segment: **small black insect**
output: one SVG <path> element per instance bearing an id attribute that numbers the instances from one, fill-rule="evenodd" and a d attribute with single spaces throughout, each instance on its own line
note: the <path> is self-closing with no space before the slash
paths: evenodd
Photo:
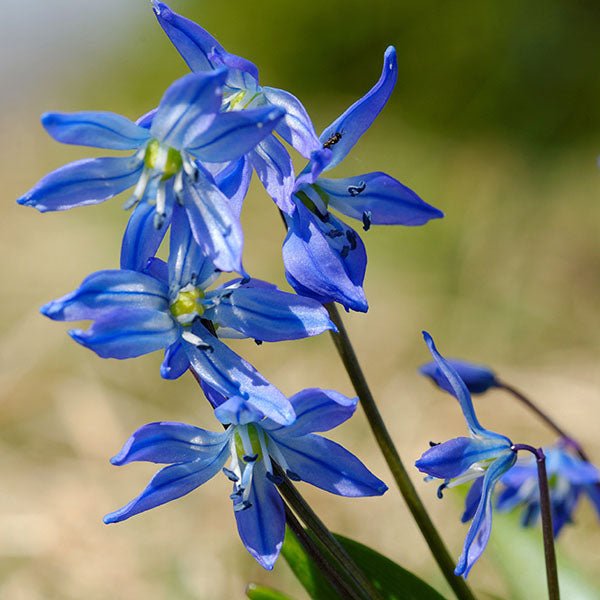
<path id="1" fill-rule="evenodd" d="M 336 132 L 330 136 L 327 141 L 323 144 L 323 148 L 325 148 L 329 149 L 340 141 L 342 137 L 342 133 L 340 132 Z"/>
<path id="2" fill-rule="evenodd" d="M 361 180 L 357 186 L 348 186 L 347 190 L 349 194 L 353 197 L 357 196 L 361 193 L 366 189 L 366 182 L 362 181 Z"/>

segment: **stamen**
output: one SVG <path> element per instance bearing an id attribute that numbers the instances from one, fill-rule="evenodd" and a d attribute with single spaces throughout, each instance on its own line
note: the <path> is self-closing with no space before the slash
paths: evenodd
<path id="1" fill-rule="evenodd" d="M 232 470 L 225 467 L 223 467 L 222 471 L 227 477 L 230 481 L 234 482 L 238 482 L 239 478 L 237 474 Z"/>
<path id="2" fill-rule="evenodd" d="M 133 206 L 143 198 L 149 179 L 150 175 L 148 170 L 144 169 L 139 179 L 133 192 L 132 197 L 123 207 L 127 209 L 131 207 L 129 205 Z"/>
<path id="3" fill-rule="evenodd" d="M 214 349 L 210 344 L 205 343 L 201 338 L 189 331 L 184 331 L 182 334 L 182 338 L 187 342 L 193 345 L 199 349 L 208 351 L 213 353 Z"/>
<path id="4" fill-rule="evenodd" d="M 362 217 L 363 225 L 363 229 L 364 231 L 368 231 L 370 229 L 371 225 L 371 211 L 364 211 Z"/>
<path id="5" fill-rule="evenodd" d="M 443 490 L 447 488 L 449 486 L 445 483 L 444 483 L 440 485 L 437 490 L 437 496 L 439 499 L 443 499 Z"/>
<path id="6" fill-rule="evenodd" d="M 259 346 L 263 344 L 263 341 L 258 339 L 254 339 L 255 344 Z"/>
<path id="7" fill-rule="evenodd" d="M 350 195 L 350 196 L 355 197 L 359 195 L 361 193 L 366 189 L 366 182 L 362 181 L 361 180 L 357 186 L 348 186 L 347 190 Z"/>
<path id="8" fill-rule="evenodd" d="M 156 212 L 154 216 L 154 226 L 157 230 L 161 229 L 164 224 L 166 217 L 166 185 L 161 181 L 158 186 L 156 200 Z"/>

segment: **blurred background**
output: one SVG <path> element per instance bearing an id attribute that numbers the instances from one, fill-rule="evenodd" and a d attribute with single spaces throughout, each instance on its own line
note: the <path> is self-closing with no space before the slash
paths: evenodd
<path id="1" fill-rule="evenodd" d="M 600 174 L 595 160 L 600 151 L 599 4 L 590 0 L 466 0 L 451 3 L 339 0 L 284 3 L 268 0 L 216 2 L 172 0 L 171 7 L 202 24 L 229 50 L 258 64 L 262 83 L 291 90 L 304 102 L 319 132 L 378 79 L 385 46 L 398 47 L 399 80 L 389 105 L 334 176 L 381 170 L 391 173 L 447 214 L 424 228 L 374 228 L 364 235 L 369 254 L 366 288 L 371 307 L 368 314 L 349 314 L 346 321 L 384 416 L 408 466 L 434 441 L 466 434 L 456 403 L 417 375 L 417 367 L 429 359 L 419 330 L 431 330 L 442 352 L 493 366 L 503 378 L 529 393 L 579 439 L 599 463 L 600 359 Z M 148 1 L 0 0 L 0 171 L 5 212 L 1 221 L 2 268 L 0 341 L 0 598 L 13 600 L 70 599 L 243 599 L 245 583 L 258 580 L 304 598 L 283 559 L 269 575 L 253 562 L 237 538 L 225 478 L 217 478 L 185 498 L 116 526 L 103 526 L 101 516 L 127 502 L 143 488 L 155 467 L 140 464 L 116 470 L 108 463 L 134 428 L 154 420 L 180 420 L 213 429 L 217 425 L 191 377 L 168 383 L 159 379 L 159 354 L 127 362 L 103 361 L 67 338 L 67 325 L 44 320 L 37 307 L 75 288 L 92 271 L 117 266 L 120 240 L 127 218 L 118 199 L 100 206 L 44 215 L 16 205 L 14 201 L 48 171 L 91 152 L 54 143 L 38 124 L 44 110 L 110 110 L 134 118 L 156 105 L 166 87 L 187 69 L 154 19 Z M 400 497 L 392 490 L 381 499 L 345 500 L 300 486 L 330 528 L 371 545 L 447 593 L 447 589 Z M 471 573 L 474 588 L 499 598 L 544 598 L 544 574 L 537 564 L 542 539 L 538 529 L 526 536 L 510 519 L 496 520 L 490 550 Z M 234 346 L 287 394 L 313 385 L 353 392 L 327 335 L 316 339 L 275 345 L 238 342 Z M 559 541 L 562 579 L 571 581 L 568 598 L 600 598 L 600 525 L 585 499 L 576 513 L 577 526 L 566 528 Z M 279 252 L 284 233 L 271 201 L 254 181 L 243 215 L 246 232 L 245 265 L 254 276 L 272 280 L 287 289 Z M 505 394 L 494 392 L 476 401 L 483 425 L 534 445 L 553 443 L 553 435 Z M 461 494 L 448 492 L 443 503 L 412 468 L 413 479 L 454 555 L 459 556 L 466 527 L 460 524 Z M 390 477 L 360 412 L 334 435 L 391 485 Z"/>

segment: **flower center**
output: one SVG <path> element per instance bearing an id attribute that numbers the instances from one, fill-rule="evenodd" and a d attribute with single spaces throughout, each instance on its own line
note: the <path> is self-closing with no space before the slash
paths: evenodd
<path id="1" fill-rule="evenodd" d="M 190 325 L 194 319 L 204 313 L 204 307 L 201 302 L 205 296 L 204 292 L 199 288 L 189 284 L 180 290 L 174 302 L 171 303 L 170 308 L 171 313 L 178 322 L 184 325 Z"/>
<path id="2" fill-rule="evenodd" d="M 174 148 L 161 145 L 158 140 L 154 139 L 147 145 L 144 157 L 144 161 L 146 168 L 163 172 L 162 179 L 164 181 L 176 175 L 182 168 L 183 164 L 183 160 L 180 152 Z"/>
<path id="3" fill-rule="evenodd" d="M 238 426 L 234 435 L 235 444 L 235 448 L 239 459 L 247 462 L 248 458 L 252 459 L 251 462 L 262 459 L 263 457 L 263 453 L 259 436 L 256 426 L 252 424 L 245 425 L 245 431 Z"/>

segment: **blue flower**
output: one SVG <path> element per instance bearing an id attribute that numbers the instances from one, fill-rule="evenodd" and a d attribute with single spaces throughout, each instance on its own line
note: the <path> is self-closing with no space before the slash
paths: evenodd
<path id="1" fill-rule="evenodd" d="M 479 365 L 456 359 L 445 359 L 451 365 L 465 384 L 471 394 L 480 394 L 484 393 L 490 389 L 499 385 L 495 374 L 492 370 L 485 366 Z M 430 378 L 437 386 L 451 394 L 454 393 L 446 378 L 440 370 L 435 361 L 432 361 L 420 367 L 419 372 L 425 376 Z"/>
<path id="2" fill-rule="evenodd" d="M 600 471 L 593 465 L 572 454 L 564 443 L 560 443 L 544 449 L 547 473 L 549 482 L 554 536 L 558 536 L 565 525 L 573 522 L 572 515 L 582 495 L 587 495 L 600 517 Z M 534 457 L 519 462 L 507 473 L 502 477 L 501 482 L 504 487 L 497 499 L 497 510 L 508 511 L 523 506 L 522 525 L 528 527 L 539 521 L 540 507 L 537 468 Z"/>
<path id="3" fill-rule="evenodd" d="M 223 89 L 227 75 L 226 68 L 207 74 L 190 74 L 178 80 L 168 88 L 156 110 L 142 118 L 137 124 L 122 116 L 109 112 L 47 113 L 42 118 L 43 127 L 57 140 L 64 143 L 120 150 L 136 150 L 132 156 L 87 159 L 68 164 L 44 177 L 37 185 L 17 201 L 21 204 L 32 206 L 43 212 L 69 209 L 73 207 L 99 203 L 135 186 L 129 207 L 136 205 L 124 236 L 121 259 L 122 268 L 141 269 L 155 252 L 163 239 L 175 199 L 184 206 L 197 242 L 220 270 L 242 272 L 241 254 L 243 240 L 239 216 L 211 174 L 201 163 L 220 163 L 237 160 L 271 132 L 284 115 L 281 109 L 270 107 L 235 113 L 221 113 Z"/>
<path id="4" fill-rule="evenodd" d="M 213 290 L 206 289 L 218 274 L 212 262 L 202 254 L 192 235 L 183 208 L 176 204 L 174 209 L 168 265 L 157 259 L 151 260 L 147 272 L 128 270 L 108 270 L 95 273 L 86 278 L 77 290 L 44 306 L 41 312 L 52 319 L 65 321 L 94 320 L 88 331 L 70 330 L 70 335 L 79 343 L 93 350 L 102 357 L 124 359 L 138 356 L 160 349 L 166 349 L 161 371 L 163 377 L 171 379 L 178 377 L 190 367 L 204 380 L 225 395 L 242 395 L 255 403 L 257 409 L 276 421 L 286 422 L 293 418 L 293 412 L 286 399 L 251 366 L 214 337 L 208 329 L 213 328 L 220 337 L 251 337 L 259 342 L 296 339 L 318 334 L 328 329 L 335 329 L 325 309 L 314 300 L 280 291 L 273 285 L 257 280 L 233 280 Z"/>
<path id="5" fill-rule="evenodd" d="M 185 495 L 222 471 L 233 483 L 232 501 L 240 538 L 252 556 L 266 569 L 272 569 L 282 546 L 285 529 L 284 505 L 275 485 L 279 481 L 272 468 L 275 461 L 294 481 L 302 480 L 332 493 L 349 497 L 382 495 L 386 490 L 386 485 L 372 474 L 355 456 L 336 443 L 314 433 L 327 431 L 346 421 L 354 412 L 357 402 L 334 391 L 315 389 L 306 389 L 289 398 L 298 418 L 290 425 L 282 426 L 264 417 L 238 398 L 232 398 L 217 408 L 214 415 L 225 425 L 229 425 L 225 432 L 216 433 L 181 423 L 164 422 L 148 424 L 137 430 L 111 462 L 119 466 L 135 461 L 146 461 L 169 465 L 160 470 L 141 494 L 124 507 L 106 516 L 105 523 L 115 523 Z"/>
<path id="6" fill-rule="evenodd" d="M 363 312 L 369 309 L 363 288 L 367 259 L 364 245 L 356 232 L 330 212 L 330 207 L 361 222 L 365 231 L 373 224 L 417 226 L 443 216 L 442 212 L 426 203 L 414 192 L 389 175 L 379 171 L 341 179 L 326 179 L 320 174 L 338 165 L 345 157 L 381 111 L 391 95 L 397 76 L 396 51 L 390 46 L 385 53 L 381 77 L 371 90 L 328 126 L 320 136 L 321 150 L 313 153 L 310 162 L 297 179 L 292 198 L 294 210 L 285 214 L 288 232 L 282 248 L 287 280 L 299 293 L 310 296 L 324 303 L 335 301 L 341 303 L 345 308 Z"/>
<path id="7" fill-rule="evenodd" d="M 286 114 L 276 125 L 274 131 L 306 158 L 321 147 L 308 114 L 299 100 L 288 91 L 259 85 L 257 67 L 248 60 L 228 53 L 214 37 L 197 24 L 175 13 L 164 3 L 153 0 L 154 11 L 159 23 L 191 70 L 195 72 L 205 72 L 226 67 L 228 71 L 224 96 L 224 110 L 239 111 L 261 107 L 282 109 Z M 291 159 L 285 148 L 274 135 L 269 135 L 239 161 L 237 185 L 243 187 L 247 186 L 251 171 L 245 168 L 249 163 L 256 172 L 268 193 L 283 211 L 290 212 L 293 208 L 290 198 L 294 185 L 294 174 Z"/>
<path id="8" fill-rule="evenodd" d="M 466 578 L 470 570 L 483 552 L 486 546 L 491 532 L 492 518 L 492 493 L 499 480 L 515 463 L 516 457 L 511 440 L 500 434 L 487 430 L 480 425 L 476 416 L 468 389 L 454 368 L 439 354 L 431 337 L 427 332 L 423 332 L 424 338 L 441 373 L 446 377 L 449 388 L 458 400 L 469 429 L 470 437 L 460 437 L 435 445 L 423 454 L 416 464 L 417 468 L 432 478 L 444 480 L 437 493 L 441 497 L 442 489 L 470 481 L 475 481 L 467 497 L 467 508 L 463 517 L 463 522 L 473 519 L 466 537 L 462 554 L 454 572 Z"/>

